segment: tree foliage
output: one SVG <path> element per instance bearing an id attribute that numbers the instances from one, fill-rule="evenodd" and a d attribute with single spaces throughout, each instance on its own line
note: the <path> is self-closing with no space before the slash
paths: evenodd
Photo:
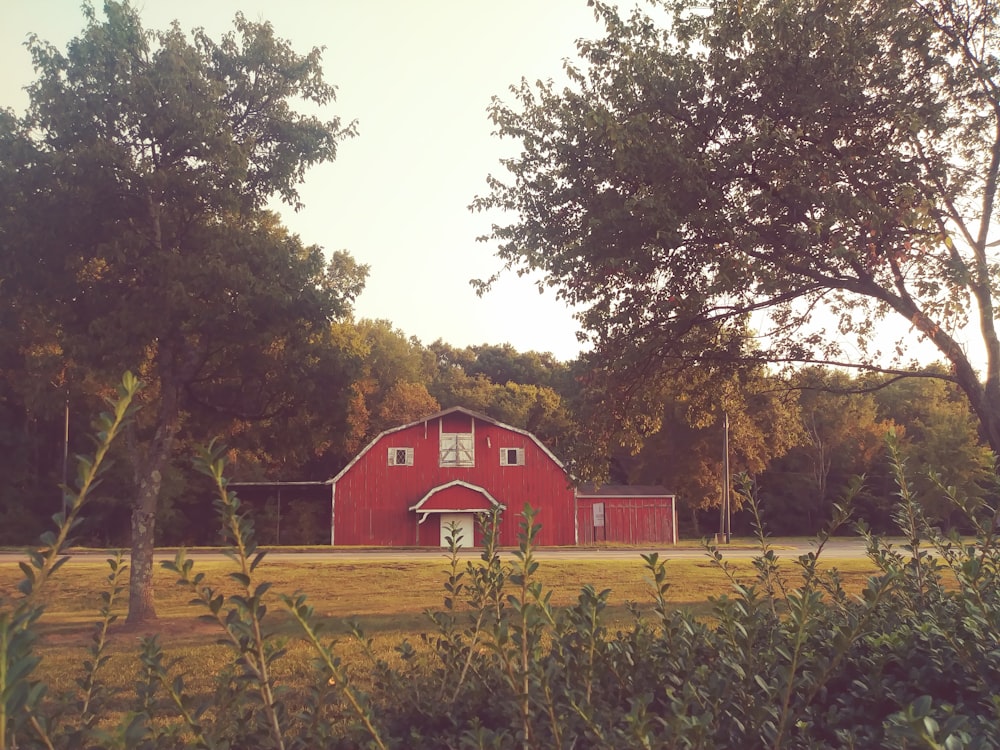
<path id="1" fill-rule="evenodd" d="M 386 320 L 362 320 L 345 322 L 339 326 L 339 335 L 352 342 L 361 357 L 361 370 L 351 386 L 348 423 L 344 444 L 343 458 L 345 463 L 369 441 L 385 429 L 409 422 L 438 410 L 438 402 L 428 391 L 427 386 L 432 380 L 435 368 L 432 354 L 422 346 L 418 340 L 407 336 Z"/>
<path id="2" fill-rule="evenodd" d="M 996 253 L 991 240 L 1000 158 L 1000 70 L 996 4 L 989 2 L 882 0 L 803 2 L 799 0 L 654 0 L 648 13 L 638 9 L 624 17 L 608 3 L 593 3 L 605 30 L 603 38 L 579 42 L 579 61 L 566 63 L 569 85 L 523 81 L 512 89 L 512 105 L 495 98 L 491 112 L 498 134 L 520 142 L 520 154 L 505 161 L 506 175 L 489 177 L 489 191 L 473 207 L 516 212 L 516 218 L 494 227 L 490 238 L 510 269 L 540 270 L 565 300 L 584 308 L 580 317 L 600 357 L 616 364 L 674 360 L 712 362 L 732 355 L 712 345 L 704 332 L 751 322 L 757 336 L 742 358 L 780 363 L 829 362 L 889 370 L 905 363 L 908 342 L 929 341 L 949 365 L 944 377 L 960 385 L 995 453 L 1000 449 L 1000 347 L 994 321 Z M 958 330 L 979 331 L 974 361 L 957 340 Z M 894 345 L 881 334 L 893 318 L 909 331 Z"/>
<path id="3" fill-rule="evenodd" d="M 572 449 L 574 471 L 599 481 L 661 485 L 676 493 L 688 533 L 699 534 L 702 512 L 721 506 L 727 415 L 730 476 L 745 472 L 755 477 L 804 439 L 797 396 L 782 380 L 757 367 L 730 369 L 704 367 L 688 372 L 653 367 L 639 382 L 623 380 L 614 372 L 598 366 L 583 379 L 584 386 L 572 406 L 584 437 Z"/>
<path id="4" fill-rule="evenodd" d="M 961 520 L 961 516 L 940 488 L 947 487 L 970 501 L 982 502 L 995 491 L 993 476 L 993 455 L 978 439 L 977 425 L 959 391 L 952 385 L 940 379 L 923 377 L 894 381 L 874 392 L 873 396 L 882 418 L 904 427 L 900 429 L 899 450 L 910 466 L 915 467 L 910 485 L 916 499 L 930 520 L 948 529 Z"/>
<path id="5" fill-rule="evenodd" d="M 298 112 L 297 107 L 329 104 L 335 89 L 323 79 L 318 48 L 300 55 L 267 24 L 236 15 L 234 29 L 215 42 L 199 29 L 190 38 L 175 24 L 161 33 L 143 29 L 137 10 L 127 2 L 106 1 L 103 18 L 87 3 L 85 30 L 62 51 L 36 38 L 29 43 L 38 79 L 29 87 L 30 109 L 21 119 L 6 113 L 2 119 L 2 197 L 10 201 L 0 229 L 3 284 L 11 299 L 4 312 L 18 321 L 39 320 L 56 335 L 63 356 L 93 372 L 115 372 L 134 366 L 148 383 L 142 411 L 126 441 L 134 482 L 131 614 L 136 621 L 152 615 L 151 558 L 158 495 L 189 408 L 207 408 L 247 418 L 271 418 L 290 409 L 287 383 L 307 371 L 308 351 L 334 318 L 346 314 L 364 279 L 365 269 L 341 254 L 328 265 L 321 250 L 290 234 L 266 208 L 272 197 L 299 207 L 297 187 L 309 166 L 334 159 L 338 143 L 353 134 L 355 126 Z"/>
<path id="6" fill-rule="evenodd" d="M 886 434 L 892 429 L 901 434 L 906 431 L 879 409 L 874 394 L 865 391 L 863 385 L 846 373 L 819 367 L 810 367 L 794 374 L 787 387 L 797 391 L 801 423 L 798 440 L 785 455 L 772 462 L 758 478 L 761 507 L 769 527 L 776 534 L 796 533 L 800 530 L 817 528 L 832 517 L 835 507 L 850 490 L 857 477 L 868 476 L 864 492 L 856 507 L 868 500 L 869 508 L 864 516 L 869 524 L 880 529 L 889 528 L 890 491 L 880 485 L 872 490 L 872 478 L 887 476 L 884 451 Z"/>
<path id="7" fill-rule="evenodd" d="M 578 431 L 571 404 L 571 379 L 569 366 L 558 362 L 549 354 L 534 352 L 519 353 L 509 345 L 497 346 L 487 344 L 457 349 L 437 340 L 430 347 L 436 357 L 438 367 L 431 390 L 443 407 L 461 405 L 513 426 L 530 431 L 536 435 L 559 455 L 568 455 Z"/>

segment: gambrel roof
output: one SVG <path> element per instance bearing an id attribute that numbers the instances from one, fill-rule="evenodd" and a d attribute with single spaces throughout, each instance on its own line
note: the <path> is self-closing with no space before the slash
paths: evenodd
<path id="1" fill-rule="evenodd" d="M 334 484 L 350 470 L 362 457 L 386 436 L 409 429 L 415 426 L 421 425 L 454 413 L 462 413 L 472 418 L 524 436 L 531 440 L 561 469 L 565 469 L 564 464 L 533 434 L 527 431 L 496 420 L 484 414 L 459 406 L 455 406 L 429 415 L 416 421 L 386 430 L 380 433 L 372 440 L 334 477 L 325 483 Z"/>

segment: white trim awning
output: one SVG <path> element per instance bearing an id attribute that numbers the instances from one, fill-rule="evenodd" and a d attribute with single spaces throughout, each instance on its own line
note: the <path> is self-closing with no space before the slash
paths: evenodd
<path id="1" fill-rule="evenodd" d="M 439 514 L 464 513 L 485 513 L 487 509 L 480 507 L 465 508 L 461 507 L 435 508 L 423 508 L 437 493 L 456 487 L 461 487 L 483 496 L 493 507 L 505 510 L 505 506 L 497 501 L 485 488 L 460 480 L 455 480 L 435 487 L 428 491 L 420 501 L 410 507 L 409 510 L 417 512 L 421 516 L 418 523 L 423 523 L 431 513 Z"/>

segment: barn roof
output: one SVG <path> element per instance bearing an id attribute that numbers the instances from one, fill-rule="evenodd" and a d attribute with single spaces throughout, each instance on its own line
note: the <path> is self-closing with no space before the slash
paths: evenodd
<path id="1" fill-rule="evenodd" d="M 361 450 L 338 474 L 325 483 L 334 485 L 365 454 L 386 436 L 420 425 L 456 412 L 465 414 L 473 418 L 530 438 L 559 468 L 565 469 L 564 464 L 533 434 L 527 431 L 499 421 L 481 413 L 459 406 L 455 406 L 429 415 L 420 419 L 400 426 L 382 431 Z"/>

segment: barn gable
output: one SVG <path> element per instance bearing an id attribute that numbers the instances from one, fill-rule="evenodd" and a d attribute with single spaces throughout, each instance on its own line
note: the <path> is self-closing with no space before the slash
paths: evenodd
<path id="1" fill-rule="evenodd" d="M 496 426 L 512 433 L 521 435 L 533 441 L 540 450 L 554 463 L 562 469 L 565 465 L 532 433 L 495 420 L 483 414 L 460 407 L 452 407 L 416 421 L 383 431 L 365 446 L 358 455 L 327 483 L 334 484 L 342 477 L 368 452 L 394 434 L 403 432 L 422 425 L 426 431 L 428 424 L 436 420 L 442 432 L 446 434 L 474 434 L 476 421 Z"/>

